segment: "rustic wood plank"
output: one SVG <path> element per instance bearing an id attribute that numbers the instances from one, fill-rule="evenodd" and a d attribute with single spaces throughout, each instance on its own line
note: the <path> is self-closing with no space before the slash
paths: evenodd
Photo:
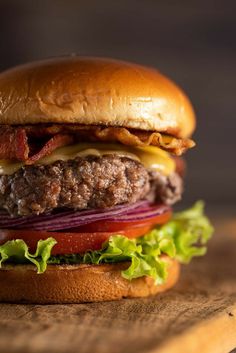
<path id="1" fill-rule="evenodd" d="M 83 353 L 136 353 L 141 352 L 146 353 L 226 353 L 236 347 L 236 262 L 235 258 L 236 240 L 236 221 L 232 219 L 223 220 L 218 218 L 217 223 L 218 232 L 211 242 L 207 257 L 195 260 L 189 265 L 183 268 L 181 279 L 176 288 L 164 294 L 155 297 L 144 299 L 135 299 L 112 302 L 75 305 L 20 305 L 0 304 L 0 352 L 16 353 L 23 352 L 45 353 L 49 351 L 53 353 L 71 353 L 77 351 Z"/>

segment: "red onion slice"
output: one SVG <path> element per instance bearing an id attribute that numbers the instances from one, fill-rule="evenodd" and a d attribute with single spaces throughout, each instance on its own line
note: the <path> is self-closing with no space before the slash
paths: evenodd
<path id="1" fill-rule="evenodd" d="M 112 222 L 126 222 L 147 220 L 169 211 L 170 207 L 163 205 L 155 205 L 151 204 L 146 201 L 141 201 L 134 204 L 117 206 L 109 209 L 98 209 L 79 211 L 67 211 L 51 214 L 27 217 L 10 217 L 7 213 L 0 212 L 0 228 L 17 229 L 29 229 L 41 231 L 56 231 L 74 228 L 98 221 L 104 220 L 108 220 Z"/>

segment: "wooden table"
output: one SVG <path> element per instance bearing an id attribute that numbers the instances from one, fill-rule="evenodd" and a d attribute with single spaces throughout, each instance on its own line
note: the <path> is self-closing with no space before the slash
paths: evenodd
<path id="1" fill-rule="evenodd" d="M 112 302 L 77 305 L 16 305 L 0 304 L 0 353 L 32 352 L 39 353 L 71 353 L 75 352 L 88 353 L 155 353 L 228 353 L 236 347 L 236 219 L 223 219 L 217 218 L 215 223 L 217 228 L 217 232 L 209 247 L 208 255 L 204 258 L 195 260 L 189 265 L 183 268 L 181 279 L 176 288 L 164 294 L 146 299 L 125 300 Z"/>

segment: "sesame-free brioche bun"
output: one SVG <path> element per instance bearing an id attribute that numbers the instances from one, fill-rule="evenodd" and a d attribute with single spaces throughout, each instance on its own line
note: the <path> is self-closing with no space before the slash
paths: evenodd
<path id="1" fill-rule="evenodd" d="M 180 138 L 188 138 L 192 133 L 195 126 L 195 118 L 192 106 L 188 99 L 181 89 L 170 80 L 154 69 L 127 62 L 109 59 L 71 56 L 32 63 L 16 67 L 0 73 L 0 124 L 16 125 L 46 123 L 80 124 L 93 125 L 115 126 L 153 131 L 164 132 Z"/>
<path id="2" fill-rule="evenodd" d="M 92 265 L 48 265 L 47 270 L 42 274 L 37 274 L 36 269 L 33 265 L 4 265 L 0 270 L 0 302 L 24 303 L 36 303 L 40 304 L 55 303 L 77 303 L 116 300 L 123 298 L 140 297 L 144 297 L 165 291 L 170 288 L 177 282 L 179 275 L 179 265 L 176 261 L 166 257 L 169 264 L 167 281 L 161 285 L 155 285 L 153 280 L 149 277 L 143 277 L 135 279 L 131 281 L 124 279 L 121 275 L 121 271 L 127 268 L 127 263 Z"/>

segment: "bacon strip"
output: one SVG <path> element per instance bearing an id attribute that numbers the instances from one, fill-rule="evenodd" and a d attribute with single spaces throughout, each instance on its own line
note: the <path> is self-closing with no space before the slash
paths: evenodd
<path id="1" fill-rule="evenodd" d="M 37 161 L 43 157 L 50 155 L 54 150 L 58 148 L 72 143 L 73 141 L 74 140 L 72 135 L 64 134 L 59 134 L 54 136 L 43 146 L 43 147 L 40 151 L 32 156 L 26 160 L 26 164 L 28 165 L 33 164 Z"/>
<path id="2" fill-rule="evenodd" d="M 26 131 L 26 129 L 17 127 L 15 128 L 8 126 L 0 126 L 0 159 L 6 159 L 22 161 L 29 165 L 34 163 L 43 157 L 48 155 L 57 148 L 70 144 L 74 141 L 73 135 L 69 134 L 58 134 L 50 138 L 47 142 L 43 144 L 39 151 L 31 156 L 29 156 L 30 152 L 30 146 L 28 142 L 28 137 Z"/>
<path id="3" fill-rule="evenodd" d="M 28 158 L 29 152 L 28 140 L 27 138 L 26 131 L 22 128 L 18 128 L 20 129 L 17 129 L 15 134 L 16 136 L 14 146 L 16 153 L 16 158 L 19 160 L 24 160 Z"/>
<path id="4" fill-rule="evenodd" d="M 68 124 L 59 124 L 43 125 L 43 124 L 36 127 L 28 125 L 26 128 L 28 133 L 32 136 L 37 137 L 48 135 L 52 135 L 60 133 L 69 133 L 75 135 L 77 141 L 104 142 L 118 142 L 125 145 L 138 146 L 142 147 L 150 145 L 156 146 L 178 156 L 183 154 L 186 150 L 195 146 L 195 142 L 193 140 L 186 138 L 178 138 L 162 133 L 154 131 L 145 131 L 134 129 L 130 129 L 123 127 L 100 126 L 90 125 Z"/>
<path id="5" fill-rule="evenodd" d="M 9 126 L 5 126 L 0 128 L 0 159 L 13 159 L 25 161 L 28 157 L 29 152 L 29 148 L 27 140 L 27 136 L 25 131 L 23 128 L 19 128 L 15 129 Z"/>
<path id="6" fill-rule="evenodd" d="M 146 131 L 140 131 L 136 130 L 134 131 L 123 128 L 106 127 L 102 129 L 98 127 L 93 131 L 95 137 L 99 140 L 105 142 L 115 142 L 117 141 L 125 145 L 144 147 L 149 145 L 156 146 L 160 148 L 178 156 L 182 155 L 186 150 L 195 146 L 195 142 L 190 139 L 179 139 L 168 135 L 162 134 L 158 132 Z"/>
<path id="7" fill-rule="evenodd" d="M 196 145 L 191 139 L 183 139 L 153 131 L 145 131 L 130 129 L 122 127 L 113 127 L 71 124 L 38 124 L 37 126 L 31 125 L 27 125 L 23 127 L 15 126 L 0 125 L 0 159 L 6 159 L 22 161 L 29 165 L 34 163 L 43 157 L 48 155 L 57 148 L 73 143 L 75 141 L 79 142 L 84 141 L 97 142 L 117 142 L 125 145 L 138 146 L 146 146 L 153 145 L 165 150 L 175 155 L 180 155 L 188 149 Z M 34 142 L 39 146 L 38 151 L 35 153 Z M 45 143 L 45 138 L 49 139 Z"/>

